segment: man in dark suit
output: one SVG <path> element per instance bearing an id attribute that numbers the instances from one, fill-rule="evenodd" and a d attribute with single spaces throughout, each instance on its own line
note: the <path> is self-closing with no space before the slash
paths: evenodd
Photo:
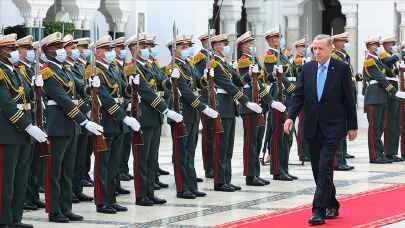
<path id="1" fill-rule="evenodd" d="M 318 35 L 314 40 L 312 44 L 316 61 L 312 61 L 303 65 L 303 69 L 298 79 L 295 94 L 289 111 L 288 118 L 284 125 L 284 132 L 290 133 L 293 123 L 302 107 L 304 107 L 304 115 L 307 117 L 304 122 L 304 134 L 310 149 L 313 174 L 316 184 L 316 189 L 313 201 L 312 216 L 308 222 L 312 225 L 319 225 L 325 223 L 324 219 L 329 219 L 336 218 L 339 213 L 339 203 L 336 198 L 336 190 L 333 181 L 333 160 L 340 141 L 347 135 L 350 141 L 354 140 L 357 136 L 357 118 L 354 97 L 352 90 L 351 73 L 349 65 L 335 60 L 331 58 L 332 50 L 332 41 L 330 35 Z"/>

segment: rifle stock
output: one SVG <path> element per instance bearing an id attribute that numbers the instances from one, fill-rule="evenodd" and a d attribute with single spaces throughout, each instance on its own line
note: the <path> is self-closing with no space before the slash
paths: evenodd
<path id="1" fill-rule="evenodd" d="M 131 110 L 132 116 L 138 120 L 139 122 L 139 96 L 138 98 L 139 85 L 133 84 L 132 85 L 132 93 Z M 143 137 L 141 131 L 136 131 L 138 132 L 133 132 L 133 144 L 136 145 L 143 145 L 144 143 Z"/>

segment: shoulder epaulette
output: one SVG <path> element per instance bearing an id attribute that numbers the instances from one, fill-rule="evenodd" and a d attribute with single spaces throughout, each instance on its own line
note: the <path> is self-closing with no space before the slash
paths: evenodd
<path id="1" fill-rule="evenodd" d="M 214 59 L 212 59 L 210 63 L 211 68 L 215 69 L 218 65 L 218 61 L 217 61 Z"/>
<path id="2" fill-rule="evenodd" d="M 373 58 L 369 58 L 365 60 L 363 65 L 365 65 L 363 66 L 367 68 L 375 65 L 376 65 L 376 63 L 374 59 Z"/>
<path id="3" fill-rule="evenodd" d="M 264 57 L 264 63 L 271 64 L 275 63 L 277 62 L 277 58 L 272 52 L 271 54 L 267 53 Z"/>
<path id="4" fill-rule="evenodd" d="M 91 66 L 88 66 L 85 70 L 85 78 L 88 79 L 92 77 L 92 71 Z M 98 75 L 102 74 L 102 70 L 100 68 L 96 67 L 96 75 Z"/>
<path id="5" fill-rule="evenodd" d="M 300 57 L 296 57 L 298 58 L 294 58 L 294 64 L 297 65 L 302 65 L 302 58 Z"/>
<path id="6" fill-rule="evenodd" d="M 389 57 L 389 55 L 385 50 L 384 52 L 379 55 L 381 56 L 379 56 L 381 60 L 385 59 L 385 58 Z"/>
<path id="7" fill-rule="evenodd" d="M 29 75 L 28 74 L 25 67 L 22 65 L 20 65 L 19 68 L 20 73 L 24 75 L 25 76 Z"/>
<path id="8" fill-rule="evenodd" d="M 131 63 L 127 65 L 124 67 L 124 73 L 125 77 L 129 77 L 130 75 L 134 75 L 135 73 L 135 71 L 133 63 Z"/>
<path id="9" fill-rule="evenodd" d="M 202 52 L 199 52 L 198 54 L 193 57 L 192 61 L 194 65 L 197 64 L 203 60 L 207 58 L 206 57 Z"/>
<path id="10" fill-rule="evenodd" d="M 3 80 L 6 76 L 5 77 L 5 73 L 1 68 L 0 71 L 0 80 Z"/>
<path id="11" fill-rule="evenodd" d="M 48 79 L 54 75 L 54 73 L 52 69 L 45 64 L 44 64 L 40 72 L 41 76 L 42 74 L 43 80 L 47 80 Z"/>
<path id="12" fill-rule="evenodd" d="M 238 62 L 238 67 L 239 69 L 243 69 L 248 67 L 252 64 L 249 58 L 241 58 Z"/>
<path id="13" fill-rule="evenodd" d="M 166 76 L 170 76 L 171 72 L 171 67 L 168 63 L 168 65 L 164 66 L 164 70 L 163 71 Z"/>
<path id="14" fill-rule="evenodd" d="M 154 60 L 153 63 L 159 68 L 160 68 L 160 64 L 158 60 Z"/>

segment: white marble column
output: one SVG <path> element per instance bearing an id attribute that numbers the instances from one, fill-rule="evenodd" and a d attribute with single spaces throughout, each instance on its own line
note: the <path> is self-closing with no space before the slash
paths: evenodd
<path id="1" fill-rule="evenodd" d="M 241 18 L 242 6 L 242 1 L 240 0 L 224 0 L 221 11 L 220 12 L 220 33 L 226 33 L 230 35 L 230 47 L 234 47 L 236 39 L 236 35 L 237 31 L 236 29 L 237 23 Z"/>
<path id="2" fill-rule="evenodd" d="M 90 30 L 92 22 L 97 11 L 100 6 L 100 0 L 88 0 L 84 1 L 68 0 L 63 0 L 62 3 L 62 8 L 67 12 L 68 12 L 70 18 L 74 24 L 76 30 Z"/>
<path id="3" fill-rule="evenodd" d="M 293 43 L 298 40 L 300 39 L 300 35 L 299 24 L 300 15 L 296 14 L 292 15 L 286 15 L 287 19 L 286 39 L 287 48 L 288 47 L 292 47 Z"/>
<path id="4" fill-rule="evenodd" d="M 357 24 L 358 12 L 358 8 L 357 4 L 352 1 L 349 2 L 341 1 L 342 5 L 342 12 L 346 17 L 346 22 L 345 31 L 349 33 L 351 48 L 350 54 L 353 68 L 356 73 L 358 72 L 358 52 L 359 54 L 358 45 L 358 29 Z"/>
<path id="5" fill-rule="evenodd" d="M 19 9 L 22 17 L 24 18 L 26 27 L 30 28 L 39 26 L 39 22 L 43 20 L 46 16 L 47 11 L 54 2 L 54 0 L 12 0 Z"/>
<path id="6" fill-rule="evenodd" d="M 136 16 L 138 16 L 137 15 L 133 13 L 133 5 L 137 1 L 131 0 L 105 0 L 105 5 L 106 9 L 111 16 L 112 17 L 112 21 L 108 21 L 110 26 L 110 31 L 114 31 L 120 33 L 125 33 L 126 31 L 127 24 L 128 20 L 131 15 Z"/>
<path id="7" fill-rule="evenodd" d="M 399 12 L 400 16 L 399 20 L 400 22 L 399 35 L 399 39 L 401 42 L 405 40 L 405 2 L 401 1 L 397 1 L 397 9 L 395 9 Z"/>
<path id="8" fill-rule="evenodd" d="M 246 1 L 246 5 L 245 5 L 247 13 L 247 19 L 250 24 L 251 22 L 251 29 L 250 29 L 254 35 L 256 39 L 256 43 L 257 53 L 259 55 L 264 52 L 265 48 L 265 43 L 263 35 L 265 31 L 264 30 L 265 21 L 264 4 L 264 0 L 253 0 L 249 1 Z"/>

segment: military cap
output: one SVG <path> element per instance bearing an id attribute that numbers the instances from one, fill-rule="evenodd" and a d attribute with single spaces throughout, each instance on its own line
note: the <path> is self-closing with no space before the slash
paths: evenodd
<path id="1" fill-rule="evenodd" d="M 380 44 L 380 37 L 369 37 L 369 38 L 365 40 L 365 44 L 367 45 L 372 44 Z"/>
<path id="2" fill-rule="evenodd" d="M 43 39 L 42 40 L 41 42 L 42 48 L 46 48 L 48 46 L 52 44 L 59 43 L 63 42 L 62 41 L 62 34 L 60 32 L 56 32 L 54 33 L 53 33 L 47 36 Z"/>
<path id="3" fill-rule="evenodd" d="M 125 37 L 120 37 L 118 38 L 113 41 L 113 45 L 116 47 L 117 46 L 124 45 L 125 41 Z"/>
<path id="4" fill-rule="evenodd" d="M 90 43 L 90 38 L 88 37 L 83 37 L 85 38 L 81 38 L 74 40 L 76 41 L 78 46 L 85 45 L 89 45 Z"/>
<path id="5" fill-rule="evenodd" d="M 15 46 L 16 44 L 16 42 L 17 34 L 13 33 L 11 34 L 0 36 L 0 47 L 11 46 Z"/>
<path id="6" fill-rule="evenodd" d="M 26 36 L 22 38 L 17 40 L 16 43 L 19 46 L 32 46 L 33 42 L 33 36 L 31 35 L 27 35 L 29 36 Z"/>
<path id="7" fill-rule="evenodd" d="M 77 44 L 77 42 L 71 34 L 68 34 L 64 36 L 62 40 L 63 44 L 64 48 L 65 47 L 72 44 Z"/>
<path id="8" fill-rule="evenodd" d="M 253 37 L 251 32 L 249 31 L 246 32 L 239 37 L 237 38 L 236 43 L 238 45 L 254 40 L 256 39 Z"/>
<path id="9" fill-rule="evenodd" d="M 307 45 L 305 43 L 306 41 L 304 37 L 303 39 L 301 39 L 293 43 L 294 48 L 295 47 L 304 46 Z"/>
<path id="10" fill-rule="evenodd" d="M 100 38 L 100 39 L 96 41 L 95 46 L 96 44 L 96 48 L 111 47 L 112 45 L 112 39 L 110 35 L 106 35 Z"/>
<path id="11" fill-rule="evenodd" d="M 184 35 L 180 35 L 176 37 L 176 45 L 181 44 L 187 44 L 188 42 L 188 37 Z M 169 40 L 166 44 L 166 46 L 170 48 L 172 46 L 173 42 L 173 40 Z"/>
<path id="12" fill-rule="evenodd" d="M 191 40 L 193 40 L 193 36 L 191 35 L 184 35 L 184 40 L 186 44 L 191 44 L 191 45 L 195 43 Z"/>
<path id="13" fill-rule="evenodd" d="M 127 42 L 126 40 L 125 45 L 129 46 L 130 45 L 137 44 L 138 41 L 140 45 L 141 44 L 149 43 L 151 39 L 150 37 L 151 36 L 146 33 L 141 33 L 138 35 L 134 35 L 127 39 Z M 139 42 L 138 40 L 139 37 Z"/>
<path id="14" fill-rule="evenodd" d="M 332 39 L 335 41 L 344 41 L 348 42 L 349 40 L 349 36 L 348 32 L 344 32 L 344 33 L 337 34 L 332 36 Z"/>
<path id="15" fill-rule="evenodd" d="M 202 41 L 208 39 L 208 33 L 205 33 L 199 36 L 199 40 Z M 211 37 L 214 36 L 215 36 L 216 29 L 215 31 L 215 29 L 211 29 L 210 32 Z"/>
<path id="16" fill-rule="evenodd" d="M 264 38 L 272 37 L 276 37 L 275 36 L 281 37 L 281 33 L 278 27 L 276 28 L 274 28 L 265 32 L 264 34 Z"/>
<path id="17" fill-rule="evenodd" d="M 38 41 L 36 41 L 32 43 L 32 45 L 34 49 L 38 49 L 40 46 L 40 42 Z"/>
<path id="18" fill-rule="evenodd" d="M 229 42 L 229 34 L 221 34 L 219 35 L 213 36 L 211 39 L 211 43 L 220 42 L 224 41 L 225 42 Z"/>
<path id="19" fill-rule="evenodd" d="M 393 37 L 387 37 L 381 40 L 381 43 L 384 43 L 382 44 L 387 43 L 396 43 L 397 41 L 395 36 L 391 36 Z"/>

